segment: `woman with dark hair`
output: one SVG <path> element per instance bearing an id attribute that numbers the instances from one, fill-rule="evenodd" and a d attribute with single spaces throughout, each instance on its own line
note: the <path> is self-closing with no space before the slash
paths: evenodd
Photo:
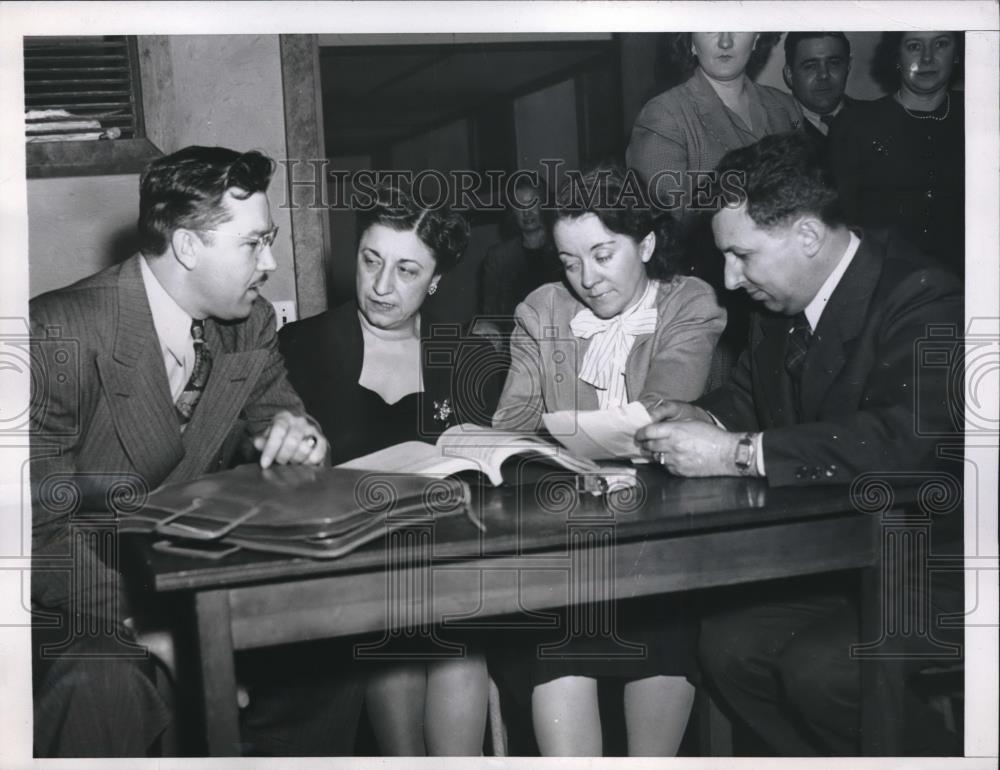
<path id="1" fill-rule="evenodd" d="M 713 290 L 698 278 L 677 275 L 673 221 L 668 216 L 657 219 L 643 193 L 618 169 L 600 168 L 564 185 L 550 214 L 552 236 L 565 272 L 565 282 L 547 284 L 532 292 L 515 310 L 516 327 L 511 339 L 511 368 L 492 424 L 498 429 L 540 431 L 543 414 L 551 411 L 613 409 L 637 400 L 649 408 L 664 399 L 693 400 L 703 393 L 715 344 L 725 324 L 725 312 L 717 303 Z M 662 603 L 639 619 L 634 606 L 619 605 L 622 619 L 618 626 L 624 639 L 646 643 L 646 657 L 623 660 L 615 656 L 617 638 L 574 640 L 572 656 L 586 655 L 590 661 L 541 659 L 529 653 L 533 719 L 538 746 L 544 755 L 600 756 L 603 747 L 597 697 L 597 677 L 611 677 L 624 682 L 624 700 L 629 755 L 671 755 L 676 753 L 690 710 L 694 690 L 686 680 L 692 653 L 687 628 L 675 603 Z"/>
<path id="2" fill-rule="evenodd" d="M 891 92 L 878 100 L 860 103 L 835 124 L 830 133 L 830 160 L 851 225 L 895 227 L 916 245 L 948 265 L 959 275 L 964 274 L 964 101 L 962 92 L 950 89 L 961 61 L 963 34 L 958 32 L 933 31 L 882 33 L 873 63 L 873 73 Z"/>
<path id="3" fill-rule="evenodd" d="M 436 335 L 419 312 L 426 297 L 436 292 L 443 275 L 457 263 L 469 240 L 469 226 L 462 216 L 445 208 L 423 209 L 406 189 L 381 187 L 372 206 L 360 214 L 355 301 L 283 328 L 278 338 L 292 384 L 330 439 L 332 460 L 337 464 L 407 440 L 432 441 L 450 426 L 465 422 L 488 423 L 499 393 L 499 382 L 491 382 L 490 376 L 497 373 L 492 346 L 461 334 Z M 484 736 L 488 682 L 484 655 L 471 653 L 463 658 L 429 662 L 372 663 L 367 672 L 366 703 L 379 747 L 385 755 L 480 755 Z M 406 651 L 393 645 L 394 658 Z M 455 362 L 447 366 L 430 364 L 444 360 Z"/>

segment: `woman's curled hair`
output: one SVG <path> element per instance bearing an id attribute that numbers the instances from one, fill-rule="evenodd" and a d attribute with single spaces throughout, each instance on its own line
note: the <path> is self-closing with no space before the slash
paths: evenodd
<path id="1" fill-rule="evenodd" d="M 386 183 L 379 186 L 375 191 L 370 205 L 363 208 L 358 213 L 359 237 L 370 227 L 377 224 L 402 232 L 413 231 L 435 258 L 435 273 L 446 273 L 456 265 L 469 242 L 470 228 L 466 219 L 460 214 L 445 206 L 435 207 L 425 207 L 417 199 L 412 189 L 406 184 L 395 185 Z"/>
<path id="2" fill-rule="evenodd" d="M 670 213 L 653 207 L 641 177 L 632 170 L 626 170 L 617 165 L 601 165 L 585 172 L 567 172 L 567 178 L 559 188 L 553 208 L 544 212 L 550 232 L 560 220 L 573 220 L 588 214 L 596 215 L 605 228 L 611 232 L 628 236 L 638 243 L 651 232 L 655 234 L 655 245 L 652 257 L 646 264 L 648 277 L 660 280 L 670 280 L 678 273 L 682 262 L 677 222 Z"/>

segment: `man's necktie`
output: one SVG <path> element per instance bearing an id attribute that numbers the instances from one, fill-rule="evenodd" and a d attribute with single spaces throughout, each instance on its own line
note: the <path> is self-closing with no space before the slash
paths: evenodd
<path id="1" fill-rule="evenodd" d="M 799 387 L 803 368 L 812 335 L 809 323 L 804 313 L 800 313 L 793 317 L 793 322 L 788 334 L 788 341 L 785 359 L 785 367 L 791 379 L 797 408 L 799 408 Z"/>
<path id="2" fill-rule="evenodd" d="M 191 333 L 194 345 L 195 357 L 193 370 L 183 391 L 178 398 L 175 404 L 182 426 L 190 420 L 194 410 L 200 399 L 210 374 L 212 363 L 211 354 L 204 342 L 204 320 L 193 320 L 191 329 Z"/>
<path id="3" fill-rule="evenodd" d="M 820 120 L 825 126 L 828 133 L 831 126 L 834 121 L 834 116 L 829 114 L 819 116 Z"/>

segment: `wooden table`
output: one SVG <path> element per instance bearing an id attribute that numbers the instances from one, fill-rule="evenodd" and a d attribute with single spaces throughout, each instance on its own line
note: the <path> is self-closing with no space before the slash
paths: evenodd
<path id="1" fill-rule="evenodd" d="M 856 511 L 845 488 L 769 489 L 763 481 L 750 479 L 676 479 L 652 467 L 641 471 L 635 492 L 602 497 L 574 493 L 570 478 L 539 486 L 474 490 L 474 508 L 485 527 L 484 533 L 463 516 L 413 524 L 340 559 L 323 561 L 241 552 L 216 562 L 157 553 L 145 544 L 138 549 L 148 584 L 157 592 L 191 604 L 194 613 L 207 750 L 210 755 L 235 755 L 240 747 L 233 652 L 278 644 L 448 622 L 567 606 L 582 612 L 600 612 L 601 600 L 684 591 L 847 569 L 865 569 L 862 628 L 863 639 L 877 639 L 881 517 Z M 865 662 L 863 672 L 865 754 L 893 754 L 899 741 L 880 704 L 879 670 Z"/>

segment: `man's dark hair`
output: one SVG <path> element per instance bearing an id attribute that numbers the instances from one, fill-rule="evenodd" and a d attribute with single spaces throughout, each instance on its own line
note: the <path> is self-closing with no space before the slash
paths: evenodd
<path id="1" fill-rule="evenodd" d="M 600 165 L 582 174 L 568 175 L 558 191 L 554 207 L 544 212 L 550 231 L 561 220 L 573 220 L 588 214 L 595 214 L 608 231 L 629 237 L 637 243 L 651 232 L 655 232 L 656 244 L 652 258 L 645 264 L 648 277 L 667 281 L 677 273 L 681 258 L 676 220 L 667 212 L 654 209 L 639 176 L 616 165 Z"/>
<path id="2" fill-rule="evenodd" d="M 728 152 L 717 165 L 715 180 L 716 192 L 727 205 L 746 205 L 747 214 L 757 226 L 765 229 L 785 225 L 801 215 L 811 214 L 817 216 L 828 226 L 842 225 L 845 221 L 837 190 L 822 148 L 801 130 L 768 136 L 749 146 Z"/>
<path id="3" fill-rule="evenodd" d="M 892 92 L 899 88 L 901 79 L 900 64 L 900 47 L 904 37 L 907 33 L 903 31 L 883 32 L 876 46 L 872 59 L 870 71 L 873 79 L 886 91 Z M 950 81 L 954 83 L 961 80 L 963 76 L 962 65 L 964 61 L 964 33 L 960 31 L 950 31 L 955 43 L 958 62 L 953 68 Z"/>
<path id="4" fill-rule="evenodd" d="M 842 32 L 788 32 L 785 37 L 784 42 L 785 63 L 790 67 L 793 65 L 797 47 L 800 42 L 809 39 L 829 37 L 842 41 L 846 49 L 846 53 L 849 58 L 851 54 L 851 47 L 850 42 L 846 35 Z"/>
<path id="5" fill-rule="evenodd" d="M 360 212 L 358 216 L 358 227 L 359 239 L 369 227 L 377 224 L 402 232 L 414 232 L 420 241 L 429 249 L 435 260 L 435 273 L 446 273 L 455 266 L 468 244 L 471 227 L 462 215 L 446 207 L 424 208 L 415 199 L 410 188 L 406 184 L 396 185 L 386 183 L 379 186 L 375 192 L 373 204 Z"/>
<path id="6" fill-rule="evenodd" d="M 207 230 L 231 218 L 222 201 L 227 192 L 238 199 L 245 199 L 258 192 L 266 192 L 275 166 L 273 159 L 257 151 L 242 153 L 222 147 L 189 146 L 172 154 L 157 159 L 150 163 L 141 176 L 138 228 L 140 249 L 145 255 L 154 256 L 165 252 L 176 229 Z"/>

